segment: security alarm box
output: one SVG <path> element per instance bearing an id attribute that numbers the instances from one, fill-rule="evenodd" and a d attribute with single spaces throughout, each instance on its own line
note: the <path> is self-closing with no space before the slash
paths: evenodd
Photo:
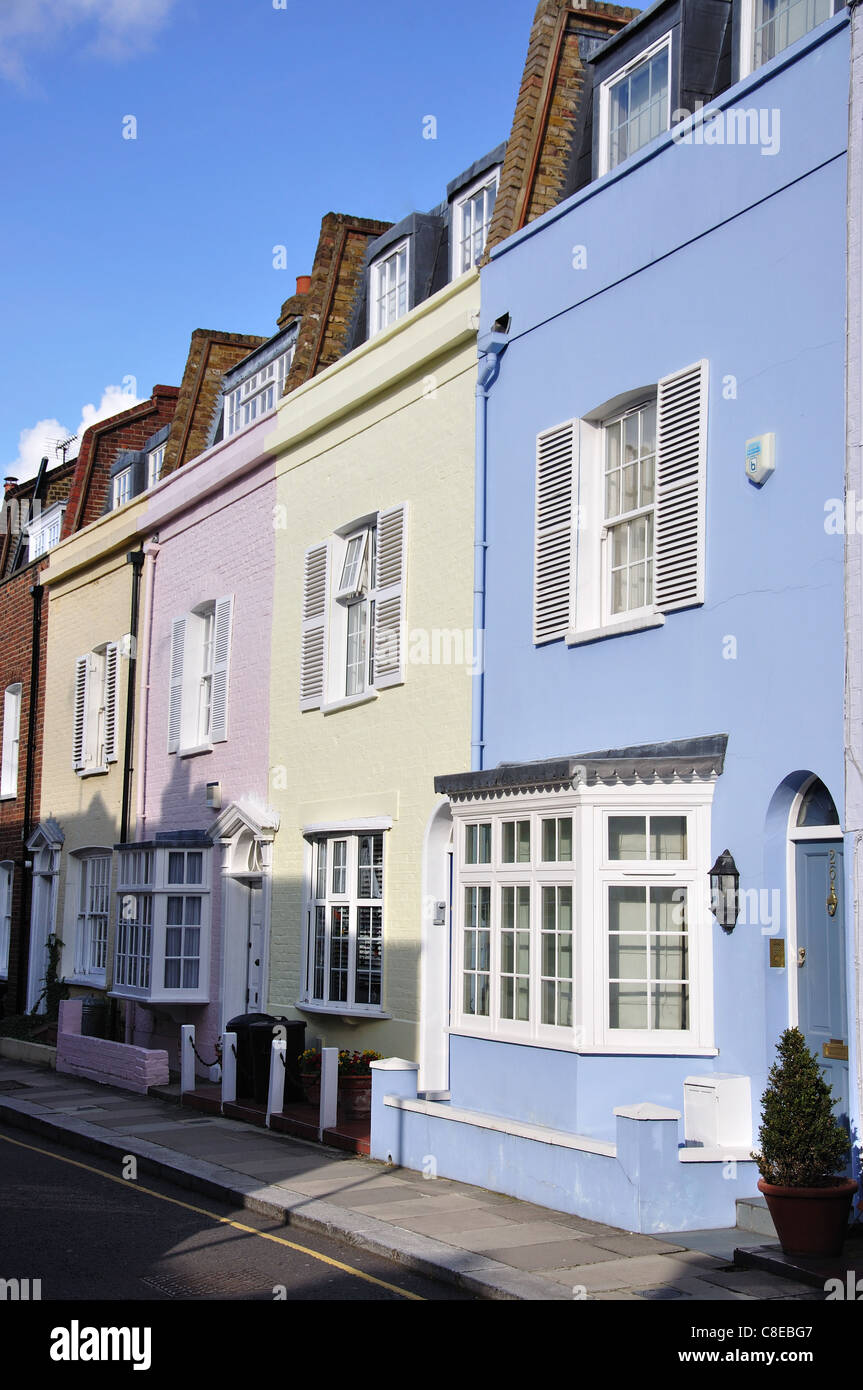
<path id="1" fill-rule="evenodd" d="M 685 1078 L 684 1084 L 684 1135 L 687 1144 L 713 1148 L 751 1147 L 752 1141 L 751 1085 L 749 1076 L 715 1073 Z"/>
<path id="2" fill-rule="evenodd" d="M 772 432 L 746 440 L 746 475 L 752 483 L 760 488 L 774 470 L 775 462 L 775 437 Z"/>

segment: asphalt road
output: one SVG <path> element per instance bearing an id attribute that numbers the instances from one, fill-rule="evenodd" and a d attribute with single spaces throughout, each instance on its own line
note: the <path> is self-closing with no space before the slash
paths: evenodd
<path id="1" fill-rule="evenodd" d="M 471 1301 L 469 1295 L 403 1270 L 400 1266 L 345 1244 L 282 1225 L 244 1209 L 236 1209 L 142 1172 L 136 1181 L 124 1179 L 117 1164 L 0 1124 L 0 1279 L 41 1279 L 41 1301 L 162 1301 L 166 1300 L 319 1301 Z"/>

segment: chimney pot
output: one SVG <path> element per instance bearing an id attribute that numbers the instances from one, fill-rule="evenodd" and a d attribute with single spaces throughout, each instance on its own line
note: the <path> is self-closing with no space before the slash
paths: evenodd
<path id="1" fill-rule="evenodd" d="M 311 282 L 311 275 L 296 276 L 296 291 L 297 295 L 304 295 L 309 293 Z"/>
<path id="2" fill-rule="evenodd" d="M 4 478 L 4 496 L 15 489 L 18 485 L 18 481 L 17 477 L 7 476 L 9 477 Z"/>

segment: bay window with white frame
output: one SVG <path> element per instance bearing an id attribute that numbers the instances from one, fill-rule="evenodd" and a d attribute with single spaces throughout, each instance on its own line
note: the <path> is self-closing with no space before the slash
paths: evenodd
<path id="1" fill-rule="evenodd" d="M 712 1053 L 712 933 L 707 896 L 711 783 L 597 786 L 581 792 L 525 792 L 507 797 L 506 810 L 456 800 L 452 806 L 455 823 L 456 876 L 452 1025 L 454 1032 L 583 1052 Z"/>
<path id="2" fill-rule="evenodd" d="M 307 887 L 306 932 L 302 1003 L 320 1011 L 381 1015 L 383 994 L 384 829 L 320 831 L 306 836 Z"/>
<path id="3" fill-rule="evenodd" d="M 179 843 L 172 845 L 122 846 L 119 857 L 113 994 L 160 1003 L 208 1003 L 209 994 L 209 927 L 210 921 L 209 848 L 191 848 Z"/>

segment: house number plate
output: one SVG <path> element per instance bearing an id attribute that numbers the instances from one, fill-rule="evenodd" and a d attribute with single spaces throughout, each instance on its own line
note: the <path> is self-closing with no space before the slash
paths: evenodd
<path id="1" fill-rule="evenodd" d="M 848 1047 L 843 1041 L 832 1039 L 822 1045 L 822 1055 L 827 1059 L 848 1061 Z"/>

